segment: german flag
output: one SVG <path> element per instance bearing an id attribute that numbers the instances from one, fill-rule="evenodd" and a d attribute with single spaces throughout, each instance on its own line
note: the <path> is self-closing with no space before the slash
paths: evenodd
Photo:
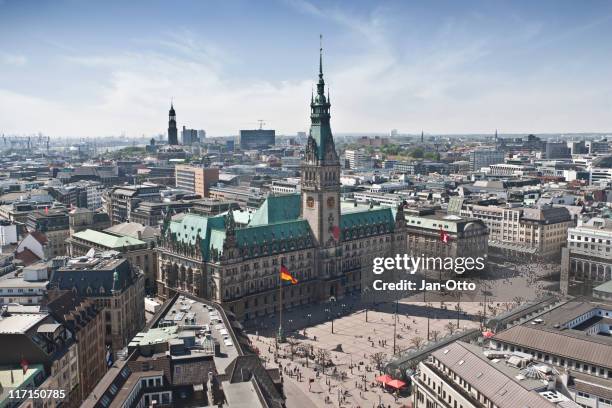
<path id="1" fill-rule="evenodd" d="M 297 284 L 298 280 L 293 277 L 285 266 L 281 264 L 280 271 L 280 279 L 286 281 L 290 281 L 292 285 L 293 284 Z"/>

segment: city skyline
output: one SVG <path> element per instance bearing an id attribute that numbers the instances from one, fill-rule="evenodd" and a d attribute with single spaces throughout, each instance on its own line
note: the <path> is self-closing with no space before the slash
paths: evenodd
<path id="1" fill-rule="evenodd" d="M 0 132 L 7 134 L 43 133 L 55 136 L 153 135 L 165 132 L 171 98 L 177 111 L 178 127 L 205 128 L 209 136 L 234 135 L 242 128 L 257 128 L 259 118 L 283 135 L 308 129 L 307 105 L 314 82 L 311 68 L 318 58 L 318 36 L 322 32 L 326 81 L 330 86 L 335 133 L 377 133 L 396 128 L 402 133 L 488 133 L 499 127 L 501 133 L 608 132 L 612 127 L 612 82 L 606 74 L 612 69 L 611 46 L 605 39 L 611 35 L 612 4 L 592 1 L 589 7 L 570 2 L 512 3 L 470 2 L 459 7 L 451 2 L 439 2 L 438 12 L 417 3 L 325 3 L 287 0 L 257 4 L 234 2 L 209 8 L 204 4 L 186 1 L 176 6 L 177 14 L 162 3 L 98 4 L 71 1 L 24 3 L 7 0 L 0 2 L 0 75 L 7 79 L 0 87 Z"/>

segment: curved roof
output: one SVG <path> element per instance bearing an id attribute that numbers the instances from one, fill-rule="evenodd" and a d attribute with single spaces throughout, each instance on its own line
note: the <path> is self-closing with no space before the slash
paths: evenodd
<path id="1" fill-rule="evenodd" d="M 592 167 L 607 168 L 612 168 L 612 155 L 607 155 L 609 156 L 604 156 L 596 157 L 592 162 Z"/>

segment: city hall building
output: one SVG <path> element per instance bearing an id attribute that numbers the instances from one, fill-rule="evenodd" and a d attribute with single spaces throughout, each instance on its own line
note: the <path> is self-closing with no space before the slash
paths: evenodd
<path id="1" fill-rule="evenodd" d="M 160 245 L 157 249 L 159 265 L 157 281 L 159 297 L 168 299 L 178 292 L 187 293 L 220 303 L 241 318 L 271 315 L 278 311 L 279 265 L 284 264 L 299 283 L 284 288 L 282 299 L 284 309 L 314 302 L 333 301 L 352 293 L 359 293 L 373 282 L 372 258 L 406 252 L 406 225 L 403 208 L 379 208 L 342 203 L 340 197 L 340 161 L 336 151 L 330 125 L 330 103 L 324 92 L 325 86 L 321 60 L 316 94 L 311 97 L 311 126 L 304 158 L 301 165 L 301 193 L 268 197 L 246 225 L 236 219 L 241 216 L 239 210 L 231 210 L 223 214 L 209 217 L 192 213 L 180 214 L 165 221 Z"/>

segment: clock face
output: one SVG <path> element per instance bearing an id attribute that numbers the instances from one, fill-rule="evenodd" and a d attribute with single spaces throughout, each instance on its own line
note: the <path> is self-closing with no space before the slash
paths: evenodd
<path id="1" fill-rule="evenodd" d="M 307 207 L 309 208 L 313 208 L 314 206 L 314 198 L 312 197 L 308 197 L 306 201 Z"/>
<path id="2" fill-rule="evenodd" d="M 335 205 L 335 201 L 334 197 L 329 197 L 327 200 L 327 204 L 328 208 L 333 208 Z"/>

